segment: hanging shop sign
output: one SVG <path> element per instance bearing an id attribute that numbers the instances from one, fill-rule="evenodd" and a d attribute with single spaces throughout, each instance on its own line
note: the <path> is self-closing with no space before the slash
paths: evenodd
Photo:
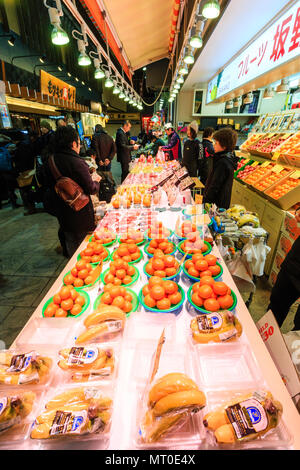
<path id="1" fill-rule="evenodd" d="M 76 104 L 76 88 L 48 73 L 43 70 L 40 71 L 41 89 L 41 93 L 70 102 Z"/>
<path id="2" fill-rule="evenodd" d="M 102 127 L 106 127 L 105 126 L 108 121 L 108 117 L 106 116 L 101 116 L 96 114 L 88 113 L 81 113 L 81 119 L 83 130 L 84 135 L 88 136 L 92 136 L 94 134 L 95 130 L 95 126 L 98 124 L 102 125 Z"/>
<path id="3" fill-rule="evenodd" d="M 299 56 L 300 60 L 300 0 L 275 22 L 216 76 L 209 82 L 207 96 L 206 100 L 207 104 L 221 97 L 234 90 L 277 67 Z"/>
<path id="4" fill-rule="evenodd" d="M 11 128 L 12 124 L 9 111 L 6 100 L 5 91 L 5 82 L 1 81 L 0 82 L 0 128 L 5 128 L 3 129 Z"/>
<path id="5" fill-rule="evenodd" d="M 140 120 L 140 114 L 138 113 L 108 113 L 109 118 L 111 121 L 130 120 L 134 121 L 139 120 Z"/>

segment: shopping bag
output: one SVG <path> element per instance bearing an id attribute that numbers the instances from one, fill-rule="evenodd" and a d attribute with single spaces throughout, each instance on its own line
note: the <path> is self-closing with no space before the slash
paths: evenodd
<path id="1" fill-rule="evenodd" d="M 249 264 L 243 256 L 241 252 L 237 252 L 230 261 L 226 263 L 227 267 L 231 274 L 240 292 L 255 292 L 256 288 L 253 282 L 252 277 L 252 272 Z"/>

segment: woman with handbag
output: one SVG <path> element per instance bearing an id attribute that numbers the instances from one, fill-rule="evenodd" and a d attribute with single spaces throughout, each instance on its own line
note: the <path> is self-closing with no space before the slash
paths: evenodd
<path id="1" fill-rule="evenodd" d="M 60 228 L 59 233 L 64 236 L 65 244 L 68 256 L 71 257 L 77 249 L 87 233 L 92 232 L 95 228 L 94 211 L 90 195 L 99 193 L 99 183 L 91 178 L 88 165 L 79 155 L 80 149 L 80 139 L 75 129 L 70 126 L 66 126 L 57 129 L 54 135 L 54 155 L 50 156 L 45 164 L 45 178 L 44 183 L 48 189 L 44 192 L 45 197 L 44 204 L 46 211 L 57 217 Z M 100 176 L 96 179 L 100 180 Z"/>

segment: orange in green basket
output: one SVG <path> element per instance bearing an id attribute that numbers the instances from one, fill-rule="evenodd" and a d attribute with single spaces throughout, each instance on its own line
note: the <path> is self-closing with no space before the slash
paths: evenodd
<path id="1" fill-rule="evenodd" d="M 69 286 L 63 286 L 58 293 L 54 294 L 52 301 L 48 305 L 43 313 L 44 317 L 66 317 L 69 311 L 72 315 L 76 315 L 80 313 L 85 303 L 85 298 L 76 291 L 73 287 Z"/>
<path id="2" fill-rule="evenodd" d="M 156 276 L 152 276 L 149 280 L 148 284 L 143 287 L 142 291 L 144 298 L 143 300 L 145 305 L 150 308 L 156 308 L 160 310 L 167 310 L 176 305 L 180 303 L 182 299 L 182 295 L 179 291 L 177 283 L 169 280 L 164 280 L 161 278 Z"/>

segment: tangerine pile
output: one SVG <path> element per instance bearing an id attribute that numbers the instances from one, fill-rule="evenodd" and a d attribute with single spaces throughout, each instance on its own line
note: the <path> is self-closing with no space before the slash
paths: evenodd
<path id="1" fill-rule="evenodd" d="M 89 242 L 84 250 L 80 252 L 80 255 L 81 259 L 89 263 L 97 263 L 103 260 L 107 257 L 109 253 L 108 252 L 100 241 L 96 241 L 94 242 Z"/>
<path id="2" fill-rule="evenodd" d="M 179 264 L 175 257 L 171 255 L 164 255 L 163 253 L 159 253 L 158 250 L 145 266 L 145 271 L 151 276 L 156 276 L 162 278 L 170 277 L 175 276 L 179 268 Z"/>
<path id="3" fill-rule="evenodd" d="M 200 254 L 206 251 L 207 251 L 208 247 L 207 246 L 201 238 L 200 233 L 198 232 L 190 232 L 187 236 L 186 238 L 181 245 L 181 250 L 185 252 L 192 254 L 200 253 Z"/>
<path id="4" fill-rule="evenodd" d="M 127 262 L 121 259 L 116 259 L 110 263 L 109 272 L 105 275 L 104 280 L 104 284 L 111 284 L 119 286 L 123 284 L 129 284 L 132 282 L 132 278 L 135 274 L 135 268 Z"/>
<path id="5" fill-rule="evenodd" d="M 214 281 L 212 277 L 208 276 L 205 276 L 200 279 L 200 281 L 194 284 L 192 288 L 192 294 L 191 299 L 194 304 L 199 307 L 204 307 L 204 309 L 208 311 L 215 312 L 225 309 L 229 309 L 233 304 L 234 300 L 231 293 L 231 289 L 223 282 Z"/>
<path id="6" fill-rule="evenodd" d="M 162 222 L 154 222 L 149 228 L 148 233 L 148 237 L 151 239 L 158 239 L 167 238 L 170 236 L 171 232 L 170 230 L 164 227 Z"/>
<path id="7" fill-rule="evenodd" d="M 126 262 L 131 263 L 129 262 L 134 262 L 141 256 L 141 252 L 137 245 L 134 243 L 129 244 L 125 243 L 121 243 L 120 245 L 115 251 L 112 256 L 114 260 L 121 259 Z"/>
<path id="8" fill-rule="evenodd" d="M 63 317 L 67 317 L 68 314 L 75 315 L 80 314 L 85 303 L 85 298 L 76 290 L 70 286 L 63 286 L 58 293 L 53 296 L 53 300 L 48 305 L 44 312 L 44 317 L 57 317 L 55 318 Z"/>
<path id="9" fill-rule="evenodd" d="M 128 229 L 127 233 L 120 235 L 120 242 L 129 244 L 136 243 L 134 244 L 142 243 L 144 239 L 144 234 L 140 231 L 138 230 Z"/>
<path id="10" fill-rule="evenodd" d="M 164 254 L 169 254 L 173 252 L 174 251 L 174 247 L 172 243 L 166 238 L 163 238 L 159 239 L 152 239 L 149 244 L 147 250 L 149 254 L 153 254 L 154 256 L 157 251 L 158 250 Z"/>
<path id="11" fill-rule="evenodd" d="M 76 264 L 74 268 L 72 268 L 69 274 L 64 277 L 64 284 L 68 286 L 68 285 L 72 285 L 74 287 L 80 287 L 94 283 L 95 279 L 91 274 L 92 274 L 93 269 L 90 263 L 89 263 L 84 260 L 79 260 Z"/>
<path id="12" fill-rule="evenodd" d="M 100 228 L 99 230 L 95 231 L 92 237 L 92 241 L 99 241 L 103 244 L 107 244 L 110 243 L 116 239 L 116 235 L 113 231 L 106 228 Z"/>
<path id="13" fill-rule="evenodd" d="M 176 282 L 169 280 L 164 280 L 158 276 L 154 276 L 149 279 L 148 285 L 147 283 L 143 288 L 142 291 L 144 298 L 144 304 L 150 308 L 156 308 L 160 310 L 167 310 L 175 306 L 180 303 L 182 299 L 182 295 L 178 289 L 178 285 Z"/>
<path id="14" fill-rule="evenodd" d="M 221 271 L 220 266 L 216 264 L 217 260 L 216 256 L 209 254 L 204 256 L 200 253 L 195 253 L 190 260 L 185 261 L 184 266 L 189 275 L 197 278 L 201 278 L 205 276 L 213 277 L 218 275 Z"/>
<path id="15" fill-rule="evenodd" d="M 111 283 L 104 286 L 104 292 L 101 297 L 100 304 L 112 305 L 117 307 L 124 311 L 125 313 L 129 313 L 133 308 L 132 303 L 133 298 L 131 293 L 127 291 L 124 286 L 118 286 Z"/>
<path id="16" fill-rule="evenodd" d="M 184 221 L 181 226 L 176 229 L 176 233 L 179 237 L 186 238 L 188 235 L 189 234 L 197 232 L 197 228 L 196 225 L 189 220 L 185 221 Z"/>

